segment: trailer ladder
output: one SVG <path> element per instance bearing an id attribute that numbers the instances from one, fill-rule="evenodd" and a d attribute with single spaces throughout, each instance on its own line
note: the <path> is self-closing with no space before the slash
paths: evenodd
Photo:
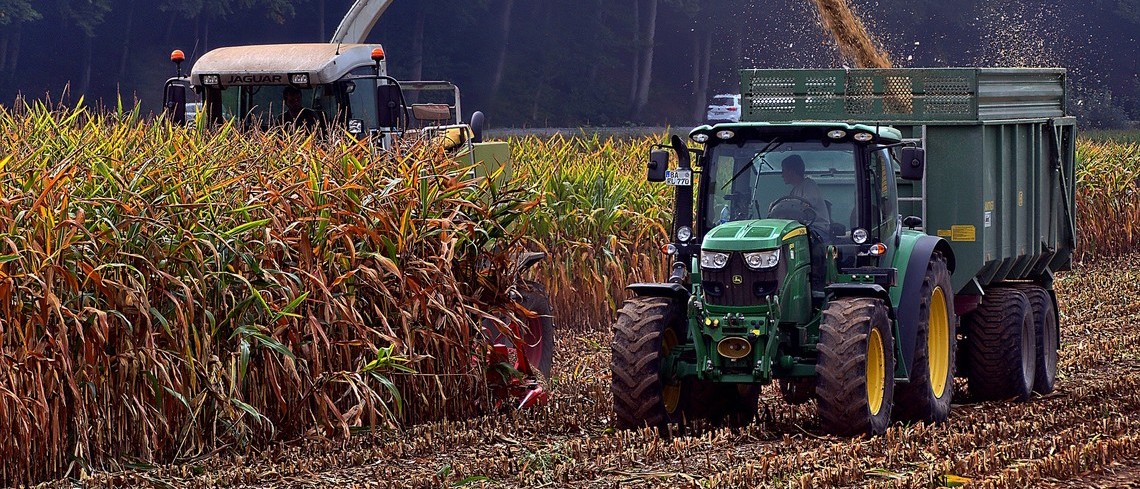
<path id="1" fill-rule="evenodd" d="M 927 220 L 927 187 L 926 168 L 924 168 L 923 178 L 921 181 L 920 192 L 920 196 L 902 197 L 897 198 L 900 203 L 907 202 L 917 202 L 921 203 L 921 213 L 919 217 L 922 219 L 922 225 L 915 229 L 925 232 Z M 919 148 L 926 148 L 927 130 L 927 125 L 922 125 L 919 138 L 905 138 L 903 142 L 916 145 Z"/>

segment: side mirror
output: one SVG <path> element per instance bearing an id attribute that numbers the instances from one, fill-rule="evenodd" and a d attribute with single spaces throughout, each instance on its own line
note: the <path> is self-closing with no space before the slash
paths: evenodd
<path id="1" fill-rule="evenodd" d="M 906 180 L 917 181 L 922 180 L 925 174 L 925 167 L 926 161 L 925 150 L 921 148 L 909 147 L 903 147 L 900 152 L 900 168 L 901 178 Z"/>
<path id="2" fill-rule="evenodd" d="M 647 166 L 647 181 L 652 182 L 664 182 L 666 178 L 666 172 L 668 168 L 669 158 L 669 152 L 664 150 L 654 150 L 650 152 L 650 160 Z"/>
<path id="3" fill-rule="evenodd" d="M 406 112 L 406 109 L 400 86 L 393 84 L 377 86 L 377 104 L 378 126 L 382 128 L 395 128 L 402 127 L 403 116 Z"/>
<path id="4" fill-rule="evenodd" d="M 172 79 L 167 81 L 164 91 L 163 110 L 165 115 L 170 118 L 171 122 L 176 125 L 185 125 L 186 121 L 186 86 L 183 80 L 179 79 Z"/>
<path id="5" fill-rule="evenodd" d="M 470 126 L 472 133 L 471 141 L 474 143 L 479 143 L 483 142 L 483 133 L 485 122 L 485 116 L 481 111 L 477 111 L 472 114 Z"/>

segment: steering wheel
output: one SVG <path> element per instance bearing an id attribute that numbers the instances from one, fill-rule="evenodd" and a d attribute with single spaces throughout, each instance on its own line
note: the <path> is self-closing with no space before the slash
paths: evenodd
<path id="1" fill-rule="evenodd" d="M 818 213 L 810 201 L 801 197 L 788 195 L 777 199 L 770 205 L 768 211 L 769 217 L 773 217 L 774 210 L 782 204 L 788 202 L 798 202 L 802 203 L 800 213 L 801 219 L 796 219 L 809 226 L 818 218 Z"/>

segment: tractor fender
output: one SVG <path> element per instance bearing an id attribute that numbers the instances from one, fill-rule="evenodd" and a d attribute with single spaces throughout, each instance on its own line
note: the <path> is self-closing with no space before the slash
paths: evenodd
<path id="1" fill-rule="evenodd" d="M 955 266 L 953 252 L 948 243 L 942 238 L 928 235 L 916 238 L 908 259 L 898 301 L 897 321 L 899 326 L 899 336 L 898 340 L 902 354 L 901 360 L 908 372 L 912 371 L 916 345 L 921 301 L 920 292 L 928 264 L 935 251 L 940 251 L 947 261 L 948 270 L 953 273 Z"/>
<path id="2" fill-rule="evenodd" d="M 628 285 L 626 288 L 640 297 L 659 297 L 677 300 L 683 303 L 688 300 L 690 293 L 688 289 L 681 284 L 671 283 L 636 283 Z"/>
<path id="3" fill-rule="evenodd" d="M 887 290 L 880 285 L 876 284 L 850 283 L 835 283 L 826 287 L 826 292 L 830 298 L 849 297 L 869 297 L 881 299 L 885 302 L 888 307 L 889 316 L 893 319 L 894 314 L 894 310 L 890 296 Z"/>

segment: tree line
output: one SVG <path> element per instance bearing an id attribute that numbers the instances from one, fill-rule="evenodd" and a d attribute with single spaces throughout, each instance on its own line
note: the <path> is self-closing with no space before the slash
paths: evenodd
<path id="1" fill-rule="evenodd" d="M 389 68 L 398 77 L 408 79 L 450 79 L 463 88 L 465 106 L 484 110 L 498 126 L 551 126 L 657 124 L 685 125 L 699 122 L 712 95 L 738 92 L 738 69 L 748 67 L 837 67 L 845 64 L 820 25 L 811 0 L 423 0 L 394 2 L 368 39 L 383 44 L 389 54 Z M 352 1 L 345 0 L 0 0 L 0 103 L 10 103 L 19 93 L 29 98 L 53 97 L 74 101 L 80 96 L 107 104 L 140 102 L 142 111 L 153 111 L 160 103 L 162 81 L 175 73 L 166 56 L 176 47 L 185 51 L 191 62 L 207 50 L 225 45 L 292 42 L 326 42 Z M 1091 124 L 1113 126 L 1140 119 L 1140 68 L 1136 56 L 1140 0 L 1067 0 L 1046 4 L 1024 0 L 853 0 L 853 6 L 898 66 L 1062 66 L 1070 69 L 1074 92 L 1071 107 Z"/>

